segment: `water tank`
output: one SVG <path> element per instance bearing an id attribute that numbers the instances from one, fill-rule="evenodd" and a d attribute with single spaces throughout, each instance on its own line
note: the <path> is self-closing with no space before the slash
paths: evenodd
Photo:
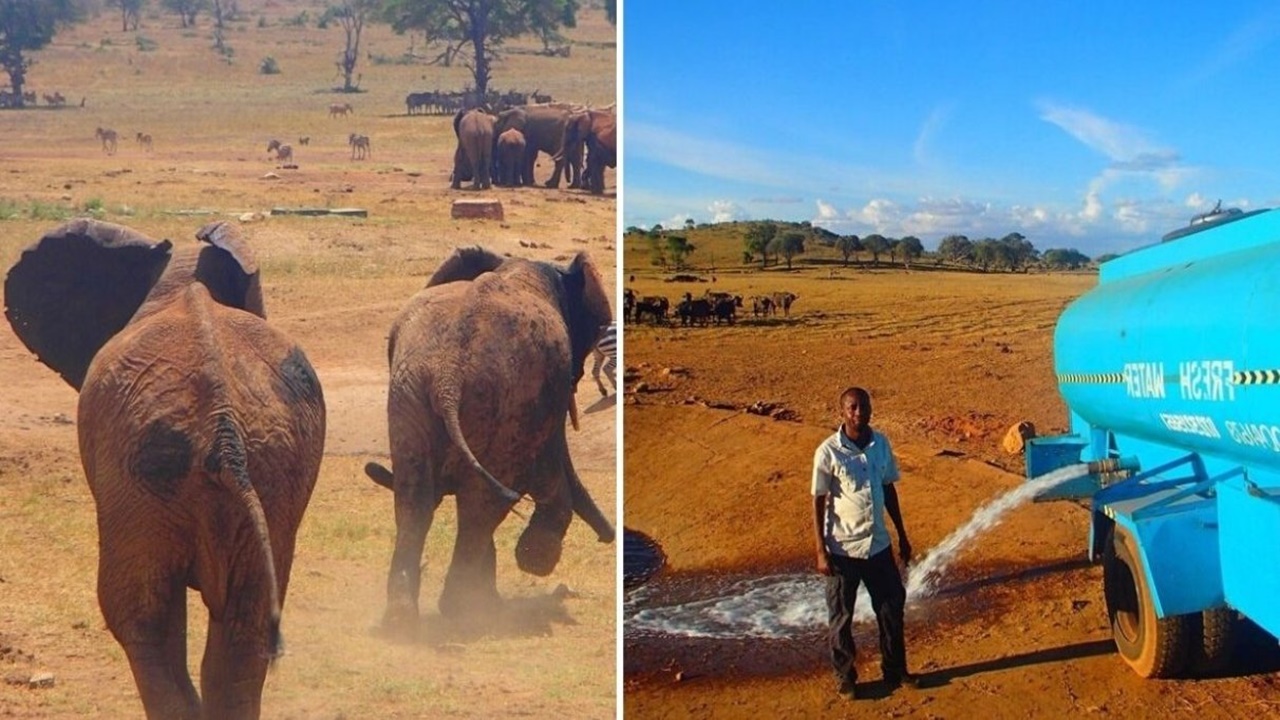
<path id="1" fill-rule="evenodd" d="M 1217 464 L 1241 465 L 1280 476 L 1280 209 L 1247 214 L 1120 257 L 1101 266 L 1098 286 L 1072 303 L 1063 313 L 1055 331 L 1055 369 L 1062 394 L 1073 415 L 1073 431 L 1082 438 L 1097 437 L 1096 429 L 1112 432 L 1121 453 L 1132 452 L 1125 440 L 1167 448 L 1170 454 L 1198 451 Z M 1143 457 L 1144 466 L 1150 467 L 1157 458 Z"/>

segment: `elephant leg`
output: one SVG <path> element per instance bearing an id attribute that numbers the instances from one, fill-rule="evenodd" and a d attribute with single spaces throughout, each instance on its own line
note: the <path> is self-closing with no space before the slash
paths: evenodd
<path id="1" fill-rule="evenodd" d="M 539 502 L 528 524 L 519 539 L 515 551 L 518 566 L 522 571 L 538 576 L 547 576 L 555 569 L 561 556 L 564 538 L 573 516 L 572 509 L 567 494 L 563 494 L 553 502 Z"/>
<path id="2" fill-rule="evenodd" d="M 451 189 L 460 189 L 464 174 L 463 169 L 466 163 L 466 156 L 461 146 L 455 149 L 454 164 L 454 168 L 451 180 Z"/>
<path id="3" fill-rule="evenodd" d="M 561 176 L 564 172 L 565 162 L 563 155 L 560 155 L 559 158 L 554 160 L 554 167 L 552 176 L 544 185 L 548 188 L 558 188 L 560 183 Z"/>
<path id="4" fill-rule="evenodd" d="M 187 669 L 187 615 L 185 585 L 177 577 L 164 580 L 167 571 L 149 558 L 117 551 L 109 540 L 101 542 L 98 590 L 100 604 L 107 626 L 125 651 L 147 716 L 151 720 L 174 718 L 197 720 L 201 715 L 201 703 Z"/>
<path id="5" fill-rule="evenodd" d="M 522 159 L 523 177 L 523 181 L 526 186 L 531 186 L 535 184 L 534 175 L 534 170 L 538 153 L 537 147 L 527 148 Z"/>
<path id="6" fill-rule="evenodd" d="M 257 622 L 255 617 L 244 618 L 242 614 L 266 615 L 266 608 L 245 607 L 251 603 L 260 604 L 263 598 L 250 596 L 247 600 L 228 603 L 225 621 L 219 622 L 210 619 L 201 671 L 201 686 L 203 694 L 205 717 L 235 720 L 258 720 L 261 710 L 261 695 L 270 659 L 267 653 L 263 652 L 262 641 L 266 632 L 265 622 Z M 229 622 L 234 617 L 238 622 Z"/>
<path id="7" fill-rule="evenodd" d="M 492 182 L 492 155 L 489 151 L 482 154 L 481 168 L 482 176 L 481 174 L 480 183 L 483 189 L 490 189 Z"/>
<path id="8" fill-rule="evenodd" d="M 421 566 L 426 535 L 432 526 L 435 510 L 440 500 L 435 491 L 431 475 L 423 459 L 406 455 L 393 457 L 393 476 L 394 506 L 397 534 L 387 586 L 387 605 L 384 617 L 384 626 L 405 629 L 416 628 L 419 616 L 419 597 L 421 577 Z"/>
<path id="9" fill-rule="evenodd" d="M 496 550 L 493 538 L 495 530 L 508 513 L 510 507 L 497 499 L 489 489 L 478 487 L 481 481 L 477 480 L 462 487 L 457 496 L 458 516 L 458 529 L 451 563 L 446 576 L 440 602 L 441 614 L 455 617 L 469 613 L 484 612 L 494 608 L 501 602 L 496 587 Z"/>

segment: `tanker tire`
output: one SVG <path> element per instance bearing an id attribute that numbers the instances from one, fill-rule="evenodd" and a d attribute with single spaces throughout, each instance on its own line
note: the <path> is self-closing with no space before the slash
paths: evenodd
<path id="1" fill-rule="evenodd" d="M 1197 675 L 1208 676 L 1220 676 L 1229 669 L 1235 654 L 1239 632 L 1238 614 L 1230 608 L 1205 609 L 1201 614 L 1200 625 L 1201 634 L 1194 660 L 1194 669 Z"/>
<path id="2" fill-rule="evenodd" d="M 1121 528 L 1114 526 L 1104 551 L 1104 590 L 1108 614 L 1117 648 L 1121 656 L 1137 674 L 1145 678 L 1173 678 L 1185 668 L 1190 658 L 1193 623 L 1198 617 L 1187 615 L 1172 616 L 1162 619 L 1157 619 L 1152 595 L 1133 538 Z"/>

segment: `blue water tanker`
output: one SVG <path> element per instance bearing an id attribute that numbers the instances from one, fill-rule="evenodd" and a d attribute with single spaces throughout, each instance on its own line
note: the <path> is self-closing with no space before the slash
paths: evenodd
<path id="1" fill-rule="evenodd" d="M 1273 636 L 1280 636 L 1280 209 L 1246 213 L 1235 210 L 1199 216 L 1190 226 L 1166 235 L 1164 241 L 1102 264 L 1097 287 L 1077 299 L 1062 313 L 1055 331 L 1055 369 L 1061 394 L 1070 412 L 1071 434 L 1032 439 L 1026 453 L 1029 478 L 1075 463 L 1091 463 L 1090 472 L 1038 497 L 1091 499 L 1090 559 L 1102 561 L 1107 609 L 1119 654 L 1143 677 L 1168 677 L 1201 670 L 1217 671 L 1229 662 L 1242 615 Z"/>

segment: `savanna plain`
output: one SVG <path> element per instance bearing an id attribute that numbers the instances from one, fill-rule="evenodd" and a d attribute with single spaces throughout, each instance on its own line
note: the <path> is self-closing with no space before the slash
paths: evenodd
<path id="1" fill-rule="evenodd" d="M 58 33 L 51 45 L 33 54 L 27 89 L 67 97 L 66 107 L 0 111 L 0 265 L 7 271 L 25 247 L 68 218 L 88 215 L 183 244 L 211 219 L 238 222 L 259 259 L 268 320 L 304 348 L 323 386 L 328 412 L 325 454 L 314 493 L 301 526 L 282 626 L 287 651 L 266 680 L 263 716 L 280 718 L 613 717 L 616 712 L 616 547 L 601 544 L 581 521 L 571 524 L 560 566 L 545 579 L 524 575 L 516 569 L 512 551 L 524 521 L 510 516 L 496 534 L 500 615 L 463 626 L 443 621 L 435 607 L 456 530 L 451 499 L 440 506 L 424 558 L 422 633 L 412 640 L 388 637 L 379 630 L 395 531 L 391 494 L 363 476 L 367 460 L 386 461 L 386 340 L 392 319 L 442 260 L 458 247 L 481 245 L 496 252 L 565 265 L 578 250 L 590 253 L 613 296 L 616 275 L 614 178 L 608 170 L 604 195 L 562 188 L 495 188 L 482 194 L 504 204 L 505 219 L 451 219 L 451 202 L 478 194 L 448 189 L 455 142 L 449 115 L 407 115 L 404 97 L 412 91 L 460 91 L 471 82 L 467 68 L 428 63 L 436 52 L 377 23 L 364 27 L 356 93 L 333 92 L 344 83 L 334 66 L 344 46 L 340 26 L 317 27 L 325 3 L 301 0 L 248 3 L 224 34 L 231 58 L 215 52 L 207 14 L 190 30 L 152 3 L 137 31 L 121 32 L 119 15 L 108 11 Z M 97 538 L 93 503 L 77 458 L 76 393 L 23 347 L 6 323 L 0 323 L 0 716 L 34 718 L 143 716 L 125 656 L 104 625 L 96 600 Z M 615 33 L 599 3 L 586 2 L 565 37 L 568 54 L 546 54 L 533 36 L 507 41 L 490 86 L 600 107 L 615 102 Z M 571 454 L 585 485 L 611 519 L 617 502 L 615 408 L 586 378 L 580 389 L 581 431 L 570 434 Z M 195 593 L 189 593 L 189 664 L 197 678 L 207 614 Z M 272 208 L 363 208 L 368 216 L 271 214 Z M 292 168 L 265 151 L 271 138 L 293 145 Z M 118 149 L 107 155 L 95 135 L 98 126 L 118 131 Z M 348 136 L 369 136 L 371 157 L 353 160 Z M 551 173 L 545 154 L 535 172 L 540 183 Z M 351 104 L 352 114 L 331 115 L 332 103 Z M 280 73 L 259 72 L 268 57 Z M 149 150 L 136 140 L 139 133 L 152 136 Z M 29 682 L 52 674 L 51 684 Z"/>
<path id="2" fill-rule="evenodd" d="M 838 695 L 825 650 L 825 611 L 809 626 L 774 638 L 735 636 L 716 624 L 718 638 L 657 631 L 636 619 L 721 598 L 720 611 L 753 605 L 746 593 L 779 576 L 813 576 L 811 597 L 788 599 L 765 610 L 779 616 L 799 603 L 825 608 L 813 568 L 812 509 L 809 488 L 813 449 L 838 425 L 837 394 L 848 385 L 861 385 L 872 393 L 875 425 L 892 439 L 903 472 L 898 492 L 914 552 L 920 559 L 985 504 L 1024 483 L 1022 456 L 1001 448 L 1007 430 L 1026 420 L 1042 435 L 1065 432 L 1069 420 L 1053 379 L 1053 327 L 1065 305 L 1097 284 L 1092 272 L 979 272 L 918 258 L 909 270 L 884 256 L 874 265 L 868 252 L 845 267 L 839 254 L 809 244 L 792 268 L 724 262 L 742 256 L 744 225 L 724 224 L 678 232 L 697 248 L 687 259 L 693 281 L 673 280 L 676 271 L 654 266 L 651 241 L 642 233 L 626 234 L 622 282 L 639 296 L 664 296 L 674 305 L 686 293 L 725 292 L 745 298 L 734 325 L 629 324 L 625 333 L 624 526 L 660 544 L 666 565 L 643 585 L 628 589 L 624 605 L 624 711 L 627 718 L 785 717 L 1056 718 L 1253 718 L 1280 712 L 1280 679 L 1275 640 L 1253 637 L 1239 649 L 1239 662 L 1221 677 L 1142 680 L 1117 656 L 1107 617 L 1101 567 L 1086 562 L 1088 508 L 1069 501 L 1023 505 L 962 548 L 933 596 L 907 605 L 906 632 L 909 668 L 922 676 L 921 688 L 889 691 L 881 685 L 875 624 L 863 623 L 857 633 L 859 682 L 870 698 L 852 702 Z M 750 297 L 783 292 L 796 294 L 789 314 L 754 317 Z"/>

